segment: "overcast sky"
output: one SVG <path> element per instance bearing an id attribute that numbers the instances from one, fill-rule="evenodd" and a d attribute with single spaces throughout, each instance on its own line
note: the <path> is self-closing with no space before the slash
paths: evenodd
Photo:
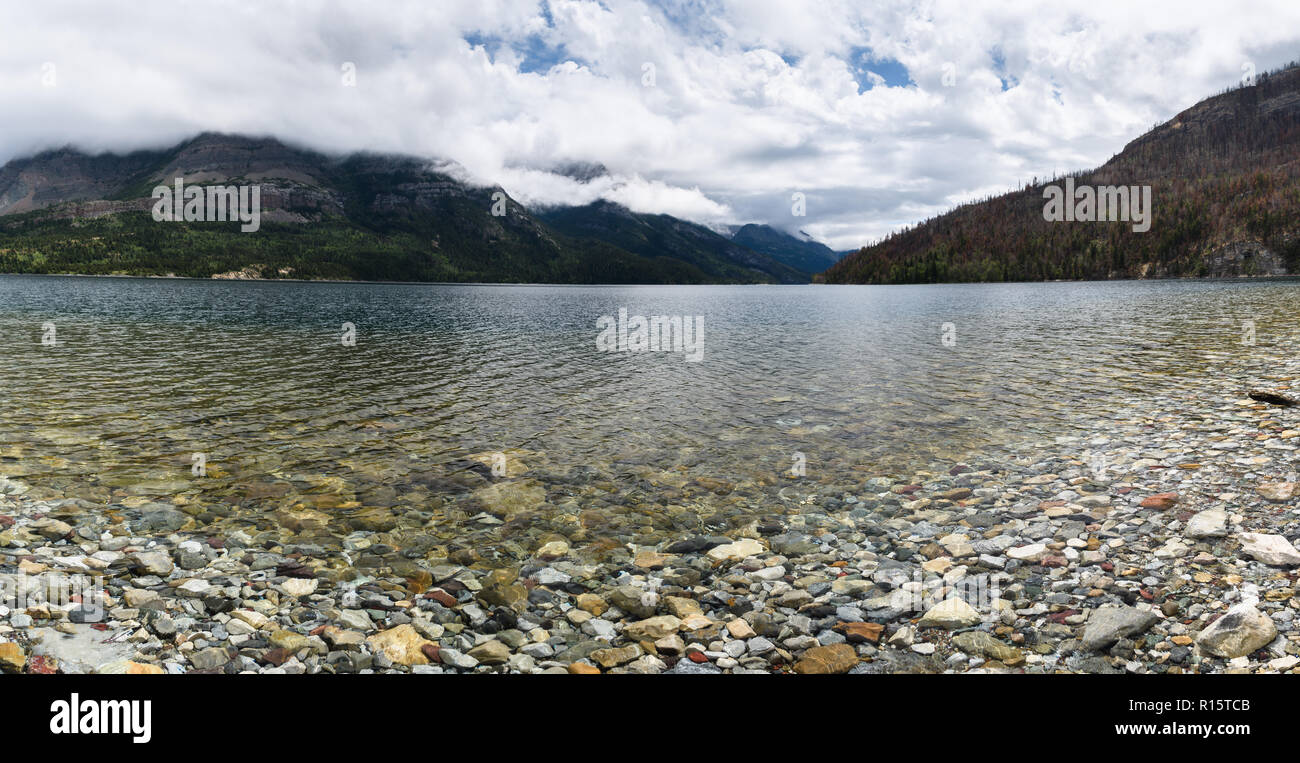
<path id="1" fill-rule="evenodd" d="M 835 0 L 430 0 L 423 2 L 43 2 L 9 3 L 0 26 L 0 162 L 67 143 L 97 151 L 160 147 L 205 130 L 266 134 L 327 151 L 382 150 L 453 159 L 478 181 L 500 185 L 525 203 L 584 203 L 603 196 L 642 211 L 664 212 L 715 225 L 757 221 L 806 232 L 838 249 L 853 248 L 968 199 L 1003 191 L 1034 177 L 1101 164 L 1137 135 L 1202 98 L 1240 82 L 1246 66 L 1261 73 L 1300 56 L 1300 1 L 1252 2 L 1243 8 L 1216 2 L 879 2 Z M 610 175 L 583 184 L 547 171 L 564 162 L 603 163 Z M 794 193 L 806 197 L 806 217 L 791 216 Z"/>

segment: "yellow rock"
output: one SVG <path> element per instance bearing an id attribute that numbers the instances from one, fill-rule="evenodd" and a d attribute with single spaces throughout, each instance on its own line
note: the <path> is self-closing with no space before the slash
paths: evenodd
<path id="1" fill-rule="evenodd" d="M 727 623 L 727 629 L 734 638 L 743 639 L 748 639 L 757 635 L 751 626 L 747 621 L 737 618 Z"/>
<path id="2" fill-rule="evenodd" d="M 846 673 L 858 663 L 859 659 L 853 647 L 845 642 L 828 646 L 819 646 L 807 650 L 800 661 L 795 664 L 794 671 L 801 674 L 839 674 Z"/>
<path id="3" fill-rule="evenodd" d="M 696 600 L 684 597 L 674 596 L 665 596 L 664 602 L 671 614 L 679 618 L 685 619 L 693 615 L 701 615 L 702 611 L 699 604 Z"/>
<path id="4" fill-rule="evenodd" d="M 166 671 L 160 666 L 125 660 L 104 665 L 99 667 L 96 672 L 100 674 L 154 675 L 163 675 Z"/>
<path id="5" fill-rule="evenodd" d="M 429 661 L 422 648 L 433 643 L 425 639 L 409 624 L 404 624 L 371 636 L 366 640 L 374 650 L 382 651 L 387 657 L 395 663 L 407 666 L 426 665 Z"/>
<path id="6" fill-rule="evenodd" d="M 306 531 L 320 530 L 325 528 L 330 524 L 331 516 L 322 512 L 303 508 L 305 509 L 281 509 L 274 512 L 273 516 L 280 525 L 292 532 L 299 533 Z"/>
<path id="7" fill-rule="evenodd" d="M 585 593 L 577 596 L 575 604 L 578 608 L 595 616 L 599 616 L 608 610 L 609 606 L 601 597 L 595 594 Z"/>
<path id="8" fill-rule="evenodd" d="M 552 560 L 561 558 L 569 554 L 570 550 L 569 543 L 558 540 L 546 543 L 537 551 L 536 556 L 541 559 L 546 560 Z"/>
<path id="9" fill-rule="evenodd" d="M 672 557 L 672 555 L 655 552 L 651 550 L 643 550 L 638 552 L 633 562 L 634 566 L 649 570 L 662 568 Z"/>
<path id="10" fill-rule="evenodd" d="M 529 479 L 510 482 L 499 482 L 475 490 L 472 495 L 485 507 L 488 512 L 503 518 L 508 518 L 520 512 L 530 510 L 544 503 L 546 498 L 546 489 L 536 480 Z"/>
<path id="11" fill-rule="evenodd" d="M 681 619 L 681 627 L 683 630 L 694 631 L 710 627 L 715 623 L 707 617 L 701 614 L 693 614 Z"/>
<path id="12" fill-rule="evenodd" d="M 9 673 L 21 673 L 25 665 L 26 659 L 26 655 L 22 648 L 16 643 L 10 642 L 0 643 L 0 672 Z"/>

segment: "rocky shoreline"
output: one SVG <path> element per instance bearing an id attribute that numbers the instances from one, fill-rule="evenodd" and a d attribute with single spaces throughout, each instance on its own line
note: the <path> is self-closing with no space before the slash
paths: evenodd
<path id="1" fill-rule="evenodd" d="M 1290 543 L 1300 535 L 1291 410 L 1219 390 L 1188 399 L 1155 398 L 1146 412 L 1099 426 L 1095 436 L 1034 443 L 966 463 L 936 463 L 908 475 L 873 476 L 838 495 L 822 495 L 809 483 L 796 502 L 725 533 L 671 536 L 592 557 L 559 537 L 544 540 L 523 563 L 503 567 L 469 555 L 392 548 L 375 529 L 352 532 L 339 552 L 298 538 L 291 514 L 277 533 L 205 530 L 165 504 L 140 500 L 127 515 L 75 498 L 36 500 L 20 481 L 0 479 L 0 665 L 2 672 L 257 673 L 479 672 L 580 673 L 1294 672 L 1300 665 L 1300 600 L 1295 597 L 1300 554 Z"/>

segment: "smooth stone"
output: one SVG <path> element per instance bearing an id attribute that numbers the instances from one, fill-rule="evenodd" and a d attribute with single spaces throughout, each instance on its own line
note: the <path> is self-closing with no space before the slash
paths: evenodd
<path id="1" fill-rule="evenodd" d="M 408 666 L 428 664 L 429 660 L 423 651 L 423 647 L 434 643 L 423 638 L 411 624 L 404 624 L 370 636 L 367 641 L 373 651 L 382 652 L 388 659 L 397 664 Z M 439 656 L 442 662 L 447 663 L 447 649 L 442 649 Z"/>
<path id="2" fill-rule="evenodd" d="M 1209 509 L 1197 513 L 1189 520 L 1185 531 L 1187 536 L 1194 539 L 1225 537 L 1227 533 L 1228 515 L 1226 511 L 1215 509 Z"/>
<path id="3" fill-rule="evenodd" d="M 859 659 L 853 647 L 846 643 L 833 644 L 835 645 L 814 647 L 805 651 L 802 657 L 794 666 L 795 673 L 803 674 L 839 674 L 846 673 L 859 663 Z"/>
<path id="4" fill-rule="evenodd" d="M 764 553 L 766 549 L 758 540 L 746 538 L 730 543 L 716 546 L 705 553 L 708 557 L 716 561 L 738 560 Z"/>
<path id="5" fill-rule="evenodd" d="M 926 612 L 918 623 L 919 627 L 935 627 L 947 629 L 955 629 L 972 626 L 982 621 L 980 614 L 972 607 L 962 599 L 953 597 L 945 600 L 936 605 Z"/>
<path id="6" fill-rule="evenodd" d="M 1196 643 L 1202 652 L 1225 658 L 1243 657 L 1271 643 L 1277 636 L 1277 629 L 1271 618 L 1261 612 L 1251 603 L 1244 602 L 1234 606 L 1197 636 Z"/>
<path id="7" fill-rule="evenodd" d="M 1293 566 L 1300 565 L 1300 554 L 1286 538 L 1280 535 L 1263 533 L 1244 532 L 1237 535 L 1242 544 L 1243 553 L 1269 566 Z"/>
<path id="8" fill-rule="evenodd" d="M 1121 638 L 1126 638 L 1143 633 L 1159 619 L 1153 612 L 1125 606 L 1103 606 L 1092 611 L 1088 618 L 1081 641 L 1082 648 L 1088 651 L 1101 651 L 1110 647 Z"/>

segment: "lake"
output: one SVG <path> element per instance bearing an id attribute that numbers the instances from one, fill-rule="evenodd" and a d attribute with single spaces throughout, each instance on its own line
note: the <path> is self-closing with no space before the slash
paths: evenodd
<path id="1" fill-rule="evenodd" d="M 0 276 L 0 330 L 6 341 L 0 372 L 0 474 L 24 480 L 42 497 L 81 497 L 114 510 L 164 501 L 211 525 L 267 528 L 274 510 L 295 506 L 334 518 L 313 529 L 325 541 L 362 526 L 399 532 L 404 525 L 432 525 L 445 541 L 511 557 L 526 552 L 549 532 L 595 545 L 741 524 L 812 494 L 839 496 L 878 474 L 900 476 L 1052 442 L 1103 435 L 1108 420 L 1216 380 L 1264 378 L 1275 361 L 1294 355 L 1300 292 L 1293 281 L 1190 281 L 891 286 L 518 286 L 265 282 L 69 277 Z M 598 320 L 629 316 L 689 316 L 703 325 L 701 353 L 600 351 Z M 531 519 L 525 528 L 509 521 L 523 507 Z"/>

